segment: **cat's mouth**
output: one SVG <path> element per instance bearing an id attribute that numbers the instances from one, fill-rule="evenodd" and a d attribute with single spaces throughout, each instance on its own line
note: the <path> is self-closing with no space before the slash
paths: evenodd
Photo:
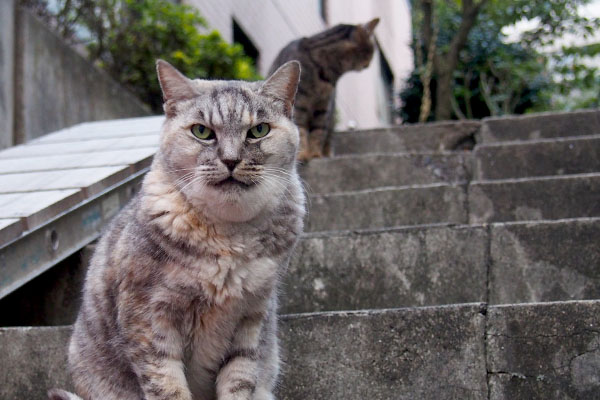
<path id="1" fill-rule="evenodd" d="M 243 188 L 247 188 L 251 186 L 251 185 L 236 179 L 232 176 L 229 176 L 229 177 L 222 180 L 216 183 L 214 186 L 223 188 L 238 187 Z"/>

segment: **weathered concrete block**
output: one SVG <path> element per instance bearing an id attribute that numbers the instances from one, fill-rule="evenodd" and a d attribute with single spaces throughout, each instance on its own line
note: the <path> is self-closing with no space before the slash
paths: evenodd
<path id="1" fill-rule="evenodd" d="M 282 313 L 341 310 L 374 309 L 409 306 L 434 305 L 486 301 L 487 256 L 486 252 L 487 232 L 483 227 L 457 227 L 422 227 L 374 232 L 354 233 L 315 234 L 304 238 L 300 241 L 285 278 L 281 301 Z"/>
<path id="2" fill-rule="evenodd" d="M 0 328 L 0 354 L 2 358 L 0 365 L 0 398 L 4 400 L 47 400 L 47 389 L 57 387 L 69 390 L 72 386 L 67 366 L 67 345 L 71 332 L 71 327 L 63 327 L 33 328 L 28 327 L 24 328 Z"/>
<path id="3" fill-rule="evenodd" d="M 468 192 L 469 212 L 469 221 L 473 224 L 492 222 L 536 220 L 546 220 L 600 216 L 600 173 L 558 177 L 476 182 L 470 184 Z"/>
<path id="4" fill-rule="evenodd" d="M 313 314 L 289 317 L 284 317 L 280 325 L 280 334 L 285 362 L 279 398 L 288 399 L 321 398 L 376 399 L 485 399 L 487 392 L 483 341 L 484 318 L 478 305 L 332 314 Z M 53 387 L 72 388 L 66 366 L 66 350 L 71 328 L 0 328 L 0 354 L 4 355 L 0 368 L 0 397 L 4 400 L 43 400 L 47 389 Z"/>
<path id="5" fill-rule="evenodd" d="M 523 140 L 543 138 L 592 135 L 600 132 L 600 113 L 597 109 L 580 111 L 560 113 L 543 113 L 530 115 L 490 118 L 484 118 L 479 135 L 478 143 L 485 143 L 501 141 Z"/>
<path id="6" fill-rule="evenodd" d="M 559 399 L 596 400 L 600 391 L 600 302 L 581 302 L 516 305 L 491 307 L 488 311 L 487 334 L 487 356 L 491 400 L 538 399 Z"/>
<path id="7" fill-rule="evenodd" d="M 306 231 L 323 231 L 378 228 L 408 225 L 414 225 L 434 223 L 466 223 L 466 197 L 464 187 L 455 185 L 429 185 L 425 186 L 394 188 L 385 188 L 374 190 L 323 195 L 309 196 L 309 210 Z"/>
<path id="8" fill-rule="evenodd" d="M 465 153 L 447 153 L 441 154 L 431 153 L 429 154 L 371 154 L 355 156 L 344 156 L 311 160 L 307 165 L 302 166 L 300 172 L 307 185 L 308 192 L 312 194 L 329 193 L 357 190 L 388 186 L 401 186 L 438 183 L 454 183 L 463 182 L 469 179 L 470 175 L 469 168 L 471 163 L 465 160 L 469 155 Z"/>
<path id="9" fill-rule="evenodd" d="M 463 399 L 487 399 L 487 393 L 483 342 L 484 330 L 484 317 L 480 312 L 480 305 L 346 313 L 308 314 L 285 317 L 281 326 L 281 332 L 284 361 L 284 375 L 278 398 L 285 399 L 418 399 L 422 400 Z"/>
<path id="10" fill-rule="evenodd" d="M 480 121 L 461 121 L 459 122 L 447 122 L 407 125 L 403 125 L 399 127 L 367 131 L 345 132 L 335 132 L 332 138 L 332 147 L 334 155 L 349 154 L 382 153 L 391 153 L 413 151 L 439 151 L 460 149 L 464 147 L 469 148 L 474 144 L 474 136 L 480 126 Z"/>
<path id="11" fill-rule="evenodd" d="M 589 173 L 600 171 L 600 136 L 572 139 L 552 139 L 530 142 L 514 143 L 500 143 L 475 147 L 474 154 L 474 179 L 485 180 L 543 176 Z"/>
<path id="12" fill-rule="evenodd" d="M 14 58 L 15 38 L 14 33 L 15 29 L 14 25 L 15 19 L 15 6 L 16 0 L 4 0 L 0 2 L 0 150 L 13 145 L 13 127 L 14 105 Z"/>
<path id="13" fill-rule="evenodd" d="M 490 303 L 495 304 L 571 300 L 600 299 L 600 217 L 588 219 L 535 223 L 494 224 L 491 229 Z"/>

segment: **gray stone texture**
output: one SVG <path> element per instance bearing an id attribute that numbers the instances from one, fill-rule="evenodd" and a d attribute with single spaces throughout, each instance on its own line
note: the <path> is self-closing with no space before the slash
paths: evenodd
<path id="1" fill-rule="evenodd" d="M 313 159 L 308 164 L 301 167 L 300 171 L 309 194 L 331 193 L 358 190 L 388 186 L 401 186 L 438 183 L 454 183 L 467 181 L 470 176 L 469 167 L 470 163 L 462 153 L 430 153 L 428 154 L 371 154 L 355 156 L 344 156 L 331 158 Z"/>
<path id="2" fill-rule="evenodd" d="M 483 227 L 458 227 L 424 227 L 374 232 L 316 235 L 303 238 L 298 245 L 285 278 L 281 303 L 282 313 L 292 313 L 319 311 L 368 309 L 460 303 L 486 301 L 487 256 L 486 252 L 487 234 Z"/>
<path id="3" fill-rule="evenodd" d="M 564 139 L 548 139 L 540 141 L 504 143 L 485 146 L 477 146 L 474 151 L 474 180 L 485 180 L 573 174 L 600 172 L 600 135 L 582 138 Z"/>
<path id="4" fill-rule="evenodd" d="M 0 3 L 0 149 L 8 147 L 13 144 L 13 121 L 14 111 L 13 107 L 14 101 L 13 91 L 14 79 L 14 39 L 15 0 L 2 0 Z"/>
<path id="5" fill-rule="evenodd" d="M 17 93 L 15 131 L 15 142 L 21 143 L 50 132 L 85 121 L 130 117 L 149 114 L 149 109 L 132 94 L 114 81 L 106 74 L 96 68 L 69 47 L 58 37 L 27 11 L 23 9 L 18 9 L 18 20 L 17 35 L 21 35 L 21 45 L 16 49 L 15 56 L 22 67 L 17 69 L 15 89 Z"/>
<path id="6" fill-rule="evenodd" d="M 487 352 L 490 393 L 490 400 L 539 399 L 560 399 L 595 400 L 599 398 L 600 388 L 600 302 L 582 302 L 553 303 L 530 305 L 514 305 L 498 307 L 492 307 L 488 310 L 487 333 Z"/>
<path id="7" fill-rule="evenodd" d="M 484 307 L 479 304 L 387 310 L 289 315 L 281 317 L 280 334 L 284 364 L 278 399 L 326 398 L 369 399 L 480 399 L 505 400 L 554 399 L 596 399 L 600 389 L 600 301 L 565 302 Z M 0 328 L 0 352 L 3 358 L 0 364 L 0 398 L 7 400 L 43 400 L 47 389 L 53 387 L 72 388 L 66 366 L 66 354 L 70 327 L 50 328 Z"/>
<path id="8" fill-rule="evenodd" d="M 306 231 L 320 231 L 381 228 L 387 227 L 436 223 L 467 223 L 465 187 L 454 185 L 431 185 L 429 186 L 394 188 L 389 188 L 356 192 L 350 192 L 328 195 L 317 195 L 309 197 L 309 210 Z"/>
<path id="9" fill-rule="evenodd" d="M 486 379 L 483 340 L 484 336 L 484 317 L 480 312 L 480 305 L 397 310 L 284 317 L 280 324 L 280 335 L 285 363 L 279 398 L 284 399 L 325 398 L 374 399 L 484 399 L 486 395 Z M 4 400 L 43 400 L 47 389 L 53 387 L 72 388 L 66 366 L 66 353 L 70 327 L 52 328 L 0 328 L 0 354 L 4 355 L 0 368 L 0 397 Z"/>
<path id="10" fill-rule="evenodd" d="M 591 217 L 600 216 L 600 173 L 559 177 L 477 182 L 470 184 L 468 197 L 469 207 L 469 221 L 474 224 L 490 222 L 537 220 L 551 220 L 569 218 Z"/>
<path id="11" fill-rule="evenodd" d="M 474 136 L 480 126 L 480 122 L 474 121 L 461 121 L 459 122 L 447 122 L 407 125 L 403 125 L 399 127 L 366 131 L 348 132 L 335 132 L 332 138 L 332 147 L 334 155 L 349 154 L 382 153 L 390 153 L 416 151 L 437 151 L 452 150 L 472 147 L 474 143 Z"/>
<path id="12" fill-rule="evenodd" d="M 308 314 L 284 317 L 281 327 L 284 366 L 279 398 L 283 400 L 312 399 L 341 399 L 400 400 L 487 399 L 487 392 L 484 353 L 484 317 L 480 312 L 479 304 L 455 307 L 444 307 L 330 314 Z"/>
<path id="13" fill-rule="evenodd" d="M 593 299 L 600 299 L 600 218 L 554 222 L 497 224 L 492 225 L 491 232 L 490 303 L 494 304 Z"/>
<path id="14" fill-rule="evenodd" d="M 480 143 L 486 143 L 502 141 L 525 140 L 544 138 L 550 138 L 599 134 L 600 132 L 600 111 L 596 110 L 579 111 L 560 113 L 541 113 L 532 115 L 528 115 L 492 118 L 484 118 L 477 142 Z"/>
<path id="15" fill-rule="evenodd" d="M 2 358 L 0 365 L 0 399 L 7 400 L 47 400 L 46 390 L 57 387 L 69 390 L 72 386 L 67 366 L 67 346 L 71 331 L 71 327 L 38 327 L 34 328 L 26 327 L 24 328 L 0 328 L 0 354 Z"/>

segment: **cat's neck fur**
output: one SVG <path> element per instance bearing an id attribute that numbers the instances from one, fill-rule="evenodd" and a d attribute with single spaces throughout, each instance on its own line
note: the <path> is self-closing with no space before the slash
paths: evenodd
<path id="1" fill-rule="evenodd" d="M 342 66 L 339 60 L 340 56 L 337 52 L 335 46 L 313 48 L 307 38 L 306 38 L 301 41 L 300 45 L 312 61 L 314 66 L 318 68 L 318 75 L 321 80 L 329 83 L 334 86 L 342 75 L 348 71 L 344 71 Z"/>

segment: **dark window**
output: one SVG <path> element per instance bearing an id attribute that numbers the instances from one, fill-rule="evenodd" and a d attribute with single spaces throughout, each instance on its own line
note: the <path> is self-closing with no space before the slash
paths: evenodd
<path id="1" fill-rule="evenodd" d="M 385 57 L 384 53 L 380 49 L 379 53 L 380 67 L 380 73 L 382 85 L 383 93 L 383 98 L 385 110 L 385 120 L 390 123 L 393 121 L 394 101 L 393 85 L 394 83 L 394 76 L 391 69 L 389 64 Z"/>
<path id="2" fill-rule="evenodd" d="M 327 0 L 318 0 L 318 6 L 320 15 L 323 21 L 326 23 L 328 22 L 327 13 Z"/>
<path id="3" fill-rule="evenodd" d="M 258 68 L 259 62 L 259 51 L 237 22 L 233 19 L 233 39 L 234 43 L 240 44 L 243 48 L 246 55 L 253 59 Z"/>

